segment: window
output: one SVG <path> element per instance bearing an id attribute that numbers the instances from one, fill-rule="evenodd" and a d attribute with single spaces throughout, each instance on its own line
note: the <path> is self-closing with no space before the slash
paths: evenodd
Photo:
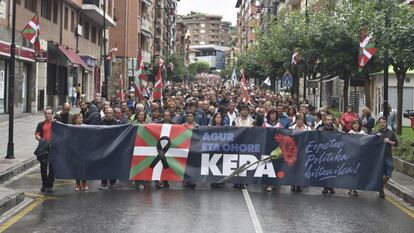
<path id="1" fill-rule="evenodd" d="M 204 33 L 207 32 L 203 29 L 204 30 L 200 30 L 200 33 Z"/>
<path id="2" fill-rule="evenodd" d="M 25 0 L 25 8 L 30 10 L 34 12 L 37 12 L 37 0 Z"/>
<path id="3" fill-rule="evenodd" d="M 68 29 L 68 9 L 66 6 L 64 9 L 64 29 Z"/>
<path id="4" fill-rule="evenodd" d="M 53 5 L 53 21 L 56 25 L 58 21 L 58 14 L 59 4 L 58 2 L 60 1 L 54 0 Z"/>
<path id="5" fill-rule="evenodd" d="M 16 4 L 21 5 L 21 1 L 19 0 L 15 0 L 16 2 Z"/>
<path id="6" fill-rule="evenodd" d="M 98 45 L 101 46 L 102 40 L 102 32 L 103 34 L 102 29 L 99 29 L 98 36 Z"/>
<path id="7" fill-rule="evenodd" d="M 71 11 L 71 31 L 74 32 L 75 30 L 75 12 L 73 11 Z"/>
<path id="8" fill-rule="evenodd" d="M 85 39 L 89 40 L 89 22 L 87 21 L 84 22 L 83 31 L 84 29 L 83 34 Z"/>
<path id="9" fill-rule="evenodd" d="M 91 29 L 91 42 L 96 43 L 97 35 L 96 31 L 97 29 L 94 25 Z"/>
<path id="10" fill-rule="evenodd" d="M 200 23 L 200 27 L 204 28 L 206 26 L 203 22 L 201 25 Z"/>
<path id="11" fill-rule="evenodd" d="M 42 0 L 41 5 L 41 16 L 47 19 L 51 20 L 52 12 L 53 1 L 51 0 Z"/>

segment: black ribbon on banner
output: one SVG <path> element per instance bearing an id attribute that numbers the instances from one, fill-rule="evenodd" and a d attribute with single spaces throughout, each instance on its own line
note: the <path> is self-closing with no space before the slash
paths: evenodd
<path id="1" fill-rule="evenodd" d="M 154 160 L 152 162 L 150 166 L 153 169 L 159 161 L 161 161 L 164 169 L 168 169 L 169 167 L 165 154 L 169 149 L 170 147 L 171 141 L 169 137 L 167 136 L 162 136 L 158 141 L 157 146 L 157 150 L 158 154 Z M 167 143 L 164 148 L 163 146 L 162 148 L 161 142 L 162 141 L 167 141 Z"/>

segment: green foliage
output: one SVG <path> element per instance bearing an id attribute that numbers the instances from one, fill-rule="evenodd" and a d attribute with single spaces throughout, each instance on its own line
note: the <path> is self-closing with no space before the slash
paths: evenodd
<path id="1" fill-rule="evenodd" d="M 184 64 L 184 56 L 179 54 L 173 54 L 168 56 L 168 60 L 167 64 L 173 63 L 173 67 L 172 71 L 170 66 L 168 69 L 168 75 L 169 79 L 176 82 L 184 80 L 184 77 L 186 73 L 186 68 Z"/>
<path id="2" fill-rule="evenodd" d="M 406 161 L 413 162 L 414 162 L 414 147 L 411 147 L 411 145 L 414 141 L 414 132 L 411 128 L 405 127 L 404 129 L 403 127 L 403 132 L 399 139 L 399 144 L 398 146 L 393 148 L 393 155 L 398 157 Z"/>
<path id="3" fill-rule="evenodd" d="M 196 62 L 189 65 L 188 68 L 189 73 L 194 76 L 195 75 L 202 73 L 205 73 L 210 71 L 210 67 L 208 62 L 200 61 L 198 62 Z"/>

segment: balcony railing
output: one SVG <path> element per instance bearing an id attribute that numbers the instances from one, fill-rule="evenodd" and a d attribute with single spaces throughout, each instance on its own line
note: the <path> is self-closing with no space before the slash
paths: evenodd
<path id="1" fill-rule="evenodd" d="M 142 29 L 147 31 L 152 34 L 152 25 L 148 19 L 142 18 L 141 25 L 141 27 Z"/>
<path id="2" fill-rule="evenodd" d="M 142 58 L 143 62 L 150 63 L 151 63 L 151 53 L 147 51 L 143 50 L 142 51 Z"/>
<path id="3" fill-rule="evenodd" d="M 83 0 L 83 4 L 91 4 L 95 5 L 100 8 L 100 0 Z"/>

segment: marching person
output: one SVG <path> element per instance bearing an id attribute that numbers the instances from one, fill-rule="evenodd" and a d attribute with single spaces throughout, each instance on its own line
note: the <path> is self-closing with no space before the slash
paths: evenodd
<path id="1" fill-rule="evenodd" d="M 387 119 L 384 117 L 380 117 L 379 120 L 380 129 L 378 130 L 377 135 L 381 136 L 381 138 L 386 145 L 385 154 L 385 158 L 384 156 L 385 161 L 384 174 L 383 180 L 384 184 L 387 183 L 390 178 L 392 174 L 393 168 L 393 164 L 392 151 L 391 147 L 393 146 L 397 146 L 398 144 L 398 140 L 395 134 L 392 130 L 387 127 Z M 384 191 L 382 186 L 382 190 L 378 193 L 380 198 L 384 198 L 385 196 Z"/>
<path id="2" fill-rule="evenodd" d="M 109 107 L 105 109 L 105 115 L 101 122 L 101 125 L 117 125 L 118 123 L 114 118 L 114 113 L 112 108 L 110 107 Z M 105 190 L 114 186 L 116 182 L 116 179 L 110 180 L 109 187 L 108 186 L 108 180 L 104 179 L 102 180 L 101 181 L 101 186 L 98 188 L 101 190 Z"/>
<path id="3" fill-rule="evenodd" d="M 345 113 L 344 112 L 340 118 L 340 123 L 342 127 L 342 130 L 347 133 L 348 132 L 351 130 L 352 124 L 353 121 L 358 119 L 358 115 L 357 113 L 353 111 L 353 107 L 352 105 L 348 105 L 347 107 L 347 111 Z"/>
<path id="4" fill-rule="evenodd" d="M 72 114 L 70 114 L 71 105 L 67 102 L 63 104 L 63 106 L 62 111 L 60 111 L 56 113 L 54 118 L 55 120 L 64 124 L 71 124 L 72 122 Z"/>
<path id="5" fill-rule="evenodd" d="M 87 185 L 86 180 L 82 180 L 82 184 L 81 181 L 81 180 L 77 179 L 76 182 L 75 191 L 79 191 L 81 190 L 88 191 L 89 187 Z M 72 124 L 75 125 L 82 125 L 83 123 L 83 117 L 81 113 L 75 113 L 73 116 Z"/>
<path id="6" fill-rule="evenodd" d="M 49 152 L 43 156 L 38 158 L 40 163 L 40 167 L 42 182 L 41 192 L 46 192 L 51 193 L 53 188 L 54 180 L 54 172 L 53 167 L 51 162 L 51 158 Z M 53 111 L 49 108 L 46 108 L 44 111 L 45 120 L 39 123 L 38 124 L 35 133 L 35 139 L 40 142 L 41 141 L 45 141 L 50 144 L 52 131 L 51 131 Z"/>
<path id="7" fill-rule="evenodd" d="M 319 130 L 323 131 L 338 132 L 338 131 L 334 124 L 335 119 L 334 118 L 332 114 L 327 114 L 325 118 L 325 125 Z M 330 187 L 324 187 L 322 193 L 323 194 L 327 194 L 328 192 L 331 194 L 335 194 L 335 192 L 334 188 Z"/>
<path id="8" fill-rule="evenodd" d="M 350 131 L 347 133 L 352 134 L 368 135 L 362 130 L 360 121 L 358 120 L 354 120 L 352 123 L 352 127 Z M 348 193 L 349 195 L 358 196 L 358 194 L 357 190 L 352 190 L 350 189 Z"/>

